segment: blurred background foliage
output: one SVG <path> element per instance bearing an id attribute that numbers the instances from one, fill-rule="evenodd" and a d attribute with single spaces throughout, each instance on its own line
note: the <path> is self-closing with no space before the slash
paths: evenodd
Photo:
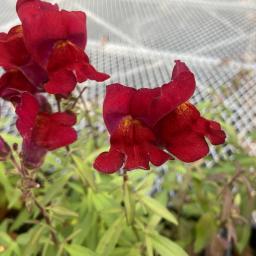
<path id="1" fill-rule="evenodd" d="M 29 179 L 22 181 L 11 162 L 0 162 L 0 255 L 10 256 L 14 255 L 28 256 L 32 255 L 53 256 L 69 255 L 74 256 L 173 256 L 198 255 L 213 256 L 236 255 L 255 255 L 256 233 L 253 226 L 256 222 L 255 200 L 256 170 L 256 159 L 250 155 L 247 149 L 242 147 L 235 130 L 228 124 L 221 121 L 221 113 L 226 110 L 219 104 L 213 107 L 211 102 L 202 102 L 199 106 L 203 114 L 221 122 L 228 135 L 227 143 L 232 146 L 233 152 L 223 158 L 220 151 L 220 160 L 209 168 L 206 163 L 210 158 L 191 164 L 184 164 L 176 160 L 161 168 L 153 168 L 149 171 L 136 170 L 128 173 L 128 181 L 121 174 L 103 175 L 93 170 L 92 163 L 98 153 L 108 149 L 108 140 L 107 135 L 102 127 L 101 112 L 97 107 L 83 102 L 76 107 L 79 114 L 79 140 L 71 146 L 69 151 L 61 150 L 48 154 L 45 162 L 41 169 L 32 172 Z M 1 133 L 11 146 L 14 142 L 20 144 L 20 140 L 14 135 Z M 35 204 L 35 198 L 43 208 L 41 212 Z M 58 246 L 53 241 L 52 234 L 56 234 Z M 50 220 L 50 224 L 45 221 L 45 214 Z M 1 126 L 7 121 L 1 118 Z"/>

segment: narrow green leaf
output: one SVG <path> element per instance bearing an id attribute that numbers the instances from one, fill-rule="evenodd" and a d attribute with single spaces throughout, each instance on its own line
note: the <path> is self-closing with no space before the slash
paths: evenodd
<path id="1" fill-rule="evenodd" d="M 126 183 L 125 181 L 124 186 L 124 200 L 126 215 L 127 220 L 128 224 L 132 224 L 134 220 L 135 208 L 135 204 L 133 199 L 131 190 L 127 181 Z"/>
<path id="2" fill-rule="evenodd" d="M 145 241 L 147 252 L 147 256 L 154 256 L 153 247 L 152 241 L 150 237 L 147 235 L 145 237 Z"/>
<path id="3" fill-rule="evenodd" d="M 72 158 L 76 166 L 75 170 L 80 177 L 84 183 L 88 183 L 90 187 L 94 190 L 96 190 L 96 184 L 95 186 L 94 176 L 92 170 L 89 170 L 86 166 L 81 159 L 76 156 L 72 155 Z"/>
<path id="4" fill-rule="evenodd" d="M 72 217 L 78 217 L 78 214 L 77 213 L 66 208 L 62 206 L 50 206 L 52 207 L 48 207 L 47 209 L 56 214 L 61 216 Z"/>
<path id="5" fill-rule="evenodd" d="M 94 252 L 87 248 L 80 245 L 74 244 L 68 245 L 68 244 L 64 246 L 65 250 L 72 256 L 98 256 L 98 254 Z"/>
<path id="6" fill-rule="evenodd" d="M 112 250 L 114 249 L 123 230 L 124 226 L 124 216 L 122 216 L 116 220 L 104 234 L 100 241 L 99 242 L 96 251 L 99 255 L 106 256 L 111 255 Z"/>
<path id="7" fill-rule="evenodd" d="M 163 236 L 160 235 L 156 233 L 152 233 L 154 234 L 149 234 L 152 240 L 152 244 L 154 249 L 162 256 L 188 256 L 188 254 L 178 245 L 172 241 Z"/>
<path id="8" fill-rule="evenodd" d="M 176 225 L 178 224 L 178 223 L 174 215 L 166 208 L 160 203 L 156 200 L 150 197 L 146 196 L 140 196 L 139 199 L 146 207 L 158 215 L 170 222 Z"/>
<path id="9" fill-rule="evenodd" d="M 196 226 L 196 235 L 195 248 L 195 252 L 200 252 L 210 241 L 213 235 L 215 234 L 216 230 L 216 223 L 214 217 L 211 213 L 207 213 L 201 217 Z"/>

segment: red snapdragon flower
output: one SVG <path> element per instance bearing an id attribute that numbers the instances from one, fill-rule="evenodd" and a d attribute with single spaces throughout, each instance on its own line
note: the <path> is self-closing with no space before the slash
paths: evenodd
<path id="1" fill-rule="evenodd" d="M 87 39 L 86 30 L 86 18 L 85 13 L 78 11 L 73 11 L 59 10 L 58 5 L 53 5 L 49 3 L 38 0 L 17 0 L 17 12 L 24 28 L 24 36 L 26 45 L 37 63 L 47 70 L 49 77 L 49 81 L 45 85 L 45 89 L 48 93 L 61 95 L 66 98 L 73 90 L 77 82 L 81 83 L 88 79 L 100 82 L 110 78 L 107 74 L 98 72 L 89 62 L 89 58 L 84 51 Z"/>
<path id="2" fill-rule="evenodd" d="M 34 62 L 30 54 L 27 50 L 24 44 L 22 26 L 18 25 L 10 29 L 9 33 L 0 33 L 0 64 L 5 70 L 5 72 L 0 79 L 0 97 L 14 102 L 18 101 L 21 92 L 29 92 L 33 94 L 44 90 L 42 84 L 47 81 L 47 73 L 38 65 Z"/>
<path id="3" fill-rule="evenodd" d="M 205 136 L 215 145 L 224 143 L 225 139 L 225 134 L 218 123 L 204 119 L 192 104 L 187 102 L 193 94 L 195 89 L 195 82 L 194 75 L 183 62 L 177 61 L 172 74 L 172 80 L 168 83 L 153 89 L 136 89 L 118 84 L 108 86 L 103 108 L 103 115 L 106 126 L 110 134 L 110 150 L 99 155 L 95 161 L 94 166 L 97 170 L 107 173 L 112 173 L 122 168 L 126 170 L 130 170 L 138 168 L 149 169 L 149 162 L 157 166 L 161 165 L 174 156 L 186 162 L 190 162 L 198 160 L 207 154 L 209 150 L 208 145 L 205 140 Z"/>
<path id="4" fill-rule="evenodd" d="M 16 125 L 19 132 L 23 138 L 22 155 L 24 163 L 28 168 L 35 168 L 40 166 L 47 151 L 51 151 L 68 145 L 74 142 L 77 138 L 76 131 L 72 127 L 76 122 L 76 116 L 70 113 L 64 112 L 51 113 L 51 107 L 43 96 L 39 95 L 35 97 L 28 93 L 23 93 L 19 104 L 16 109 L 16 111 L 18 118 Z"/>

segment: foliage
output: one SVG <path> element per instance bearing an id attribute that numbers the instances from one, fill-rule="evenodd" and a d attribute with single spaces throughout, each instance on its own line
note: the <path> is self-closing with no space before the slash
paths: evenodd
<path id="1" fill-rule="evenodd" d="M 256 160 L 252 157 L 240 146 L 233 129 L 226 125 L 227 131 L 230 136 L 235 152 L 232 158 L 222 159 L 211 168 L 207 168 L 204 163 L 184 164 L 178 161 L 172 161 L 166 166 L 160 169 L 153 168 L 149 171 L 139 171 L 128 172 L 128 179 L 119 174 L 104 175 L 93 170 L 91 164 L 99 152 L 106 150 L 107 134 L 98 132 L 96 137 L 89 129 L 80 131 L 80 140 L 73 145 L 68 152 L 64 149 L 48 154 L 44 165 L 32 175 L 33 180 L 27 181 L 21 181 L 11 161 L 0 163 L 0 188 L 1 192 L 0 207 L 0 255 L 27 255 L 58 256 L 65 255 L 78 256 L 82 255 L 95 256 L 134 256 L 148 255 L 174 256 L 197 255 L 203 251 L 208 255 L 222 255 L 233 244 L 240 255 L 247 248 L 250 235 L 250 225 L 251 213 L 255 207 L 255 172 Z M 89 113 L 90 119 L 96 126 L 101 124 L 96 113 L 101 111 L 90 112 L 80 110 L 79 119 L 82 123 Z M 0 133 L 10 144 L 17 141 L 16 136 Z M 24 182 L 31 195 L 24 197 Z M 58 247 L 53 241 L 51 232 L 57 235 Z M 45 212 L 36 207 L 34 198 L 42 206 Z M 46 220 L 44 213 L 50 220 L 50 225 Z M 208 105 L 204 104 L 202 109 Z"/>

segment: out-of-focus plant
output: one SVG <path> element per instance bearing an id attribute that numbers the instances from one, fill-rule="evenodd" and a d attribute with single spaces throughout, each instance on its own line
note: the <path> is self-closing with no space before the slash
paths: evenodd
<path id="1" fill-rule="evenodd" d="M 221 160 L 210 168 L 206 168 L 202 161 L 187 165 L 177 161 L 173 161 L 167 166 L 149 171 L 134 171 L 129 173 L 128 180 L 118 173 L 110 176 L 98 173 L 93 170 L 91 164 L 100 151 L 107 149 L 105 145 L 107 138 L 106 134 L 98 132 L 97 139 L 93 134 L 90 127 L 80 132 L 81 139 L 72 146 L 69 151 L 61 150 L 48 154 L 45 160 L 45 164 L 34 174 L 34 180 L 27 181 L 27 189 L 44 209 L 35 208 L 31 201 L 29 212 L 21 199 L 22 193 L 17 187 L 24 187 L 11 161 L 0 163 L 0 187 L 1 191 L 0 214 L 1 221 L 0 232 L 0 249 L 4 255 L 75 255 L 108 255 L 112 256 L 125 255 L 160 255 L 167 256 L 198 255 L 203 251 L 208 255 L 222 255 L 232 248 L 242 255 L 248 247 L 251 231 L 251 214 L 255 206 L 255 158 L 249 156 L 247 152 L 237 145 L 233 144 L 234 154 Z M 90 119 L 94 125 L 93 129 L 97 131 L 97 125 L 102 123 L 99 117 L 100 111 L 84 111 L 83 103 L 79 100 L 77 106 L 79 122 Z M 9 145 L 19 142 L 15 136 L 1 134 Z M 223 124 L 234 141 L 238 141 L 232 128 L 227 125 Z M 200 107 L 203 113 L 208 107 L 208 103 L 202 103 Z M 56 235 L 57 247 L 54 242 L 51 234 Z M 94 149 L 96 138 L 98 149 Z M 214 113 L 215 118 L 219 113 Z"/>

